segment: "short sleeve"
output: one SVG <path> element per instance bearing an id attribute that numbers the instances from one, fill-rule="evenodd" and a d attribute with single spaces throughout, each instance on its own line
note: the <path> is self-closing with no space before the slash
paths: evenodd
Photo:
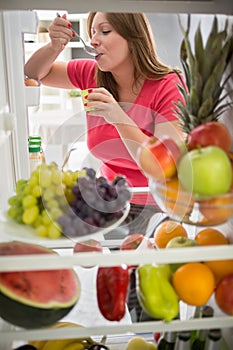
<path id="1" fill-rule="evenodd" d="M 176 113 L 175 112 L 176 108 L 175 103 L 176 103 L 180 100 L 183 100 L 178 88 L 177 85 L 181 83 L 178 77 L 175 73 L 171 73 L 166 76 L 161 82 L 157 91 L 157 96 L 160 96 L 157 100 L 156 107 L 157 116 L 156 118 L 156 122 L 169 121 L 177 119 Z"/>
<path id="2" fill-rule="evenodd" d="M 75 59 L 70 61 L 69 60 L 67 67 L 67 73 L 70 80 L 73 85 L 80 89 L 84 89 L 97 87 L 96 86 L 95 75 L 96 67 L 96 63 L 94 60 L 88 59 Z"/>

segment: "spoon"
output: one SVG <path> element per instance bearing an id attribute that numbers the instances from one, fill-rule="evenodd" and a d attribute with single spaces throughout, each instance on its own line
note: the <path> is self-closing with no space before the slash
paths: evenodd
<path id="1" fill-rule="evenodd" d="M 71 148 L 68 152 L 64 160 L 61 168 L 62 170 L 63 171 L 69 160 L 71 153 L 77 149 L 78 148 Z"/>
<path id="2" fill-rule="evenodd" d="M 95 57 L 95 56 L 99 55 L 98 54 L 94 48 L 86 44 L 84 41 L 76 31 L 72 29 L 72 30 L 76 37 L 80 39 L 84 47 L 84 51 L 90 55 Z M 59 13 L 57 13 L 57 17 L 61 17 Z"/>

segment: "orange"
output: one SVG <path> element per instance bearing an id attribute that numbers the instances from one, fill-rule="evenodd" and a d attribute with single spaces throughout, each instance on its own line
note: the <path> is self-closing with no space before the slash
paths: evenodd
<path id="1" fill-rule="evenodd" d="M 207 303 L 213 292 L 215 287 L 215 280 L 214 275 L 210 268 L 202 263 L 196 262 L 191 262 L 183 265 L 175 271 L 172 282 L 175 290 L 179 298 L 184 302 L 190 305 L 197 306 L 201 306 Z"/>
<path id="2" fill-rule="evenodd" d="M 233 273 L 233 259 L 229 259 L 227 260 L 223 260 L 205 261 L 204 264 L 209 267 L 212 271 L 215 277 L 216 284 L 224 277 L 229 274 Z"/>
<path id="3" fill-rule="evenodd" d="M 217 225 L 222 223 L 230 219 L 233 215 L 233 194 L 232 189 L 229 193 L 222 195 L 217 196 L 212 198 L 208 200 L 202 201 L 199 203 L 200 211 L 204 217 L 203 222 L 209 225 Z"/>
<path id="4" fill-rule="evenodd" d="M 203 246 L 214 245 L 222 245 L 227 244 L 229 243 L 228 239 L 224 236 L 225 235 L 218 230 L 213 228 L 205 228 L 198 232 L 196 236 L 195 235 L 195 239 L 199 245 Z"/>
<path id="5" fill-rule="evenodd" d="M 186 230 L 181 223 L 171 220 L 167 220 L 158 225 L 154 233 L 154 241 L 157 248 L 165 248 L 167 244 L 172 238 L 180 236 L 184 237 L 188 237 L 187 231 Z"/>
<path id="6" fill-rule="evenodd" d="M 188 214 L 193 211 L 192 210 L 194 201 L 191 197 L 191 194 L 185 191 L 184 190 L 181 186 L 179 181 L 177 177 L 173 177 L 172 179 L 166 181 L 163 185 L 162 187 L 158 186 L 158 191 L 162 198 L 163 199 L 165 208 L 173 215 L 175 215 L 182 219 Z"/>

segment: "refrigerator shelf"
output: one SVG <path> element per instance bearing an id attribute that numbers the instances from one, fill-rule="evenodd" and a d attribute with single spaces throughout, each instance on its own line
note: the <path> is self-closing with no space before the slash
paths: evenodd
<path id="1" fill-rule="evenodd" d="M 11 256 L 0 256 L 0 271 L 19 271 L 28 270 L 29 265 L 31 270 L 32 270 L 70 268 L 77 266 L 87 267 L 96 264 L 98 261 L 98 266 L 115 266 L 123 264 L 134 265 L 138 264 L 161 263 L 167 263 L 199 261 L 232 259 L 233 253 L 233 245 L 229 245 L 225 246 L 177 248 L 169 249 L 169 255 L 167 249 L 153 250 L 147 250 L 145 255 L 145 250 L 112 251 L 110 254 L 109 250 L 105 250 L 106 254 L 97 252 L 77 254 L 73 254 L 72 249 L 60 249 L 61 255 L 54 255 L 40 254 L 40 260 L 37 255 Z"/>
<path id="2" fill-rule="evenodd" d="M 233 252 L 233 245 L 228 246 L 208 247 L 177 248 L 169 249 L 169 256 L 166 249 L 156 250 L 147 250 L 145 255 L 145 250 L 129 251 L 109 251 L 108 247 L 104 248 L 103 253 L 78 253 L 74 255 L 72 247 L 57 250 L 61 255 L 41 255 L 39 260 L 37 255 L 10 257 L 8 256 L 0 257 L 0 266 L 1 271 L 13 271 L 28 270 L 28 266 L 33 270 L 67 268 L 74 268 L 80 278 L 83 292 L 77 304 L 71 312 L 63 320 L 82 324 L 84 327 L 76 329 L 67 327 L 63 329 L 62 333 L 57 329 L 23 329 L 19 328 L 0 320 L 0 348 L 6 350 L 11 350 L 11 347 L 1 347 L 5 344 L 20 341 L 51 339 L 61 339 L 79 337 L 108 335 L 152 333 L 155 332 L 204 329 L 215 328 L 220 328 L 224 330 L 233 329 L 233 316 L 228 316 L 222 313 L 217 307 L 213 295 L 207 304 L 213 306 L 215 316 L 210 319 L 196 319 L 192 318 L 196 307 L 189 306 L 181 302 L 180 305 L 180 320 L 174 320 L 169 323 L 157 320 L 151 321 L 132 323 L 128 311 L 120 322 L 109 322 L 104 319 L 99 312 L 96 300 L 95 284 L 95 280 L 98 266 L 112 266 L 124 263 L 130 264 L 159 263 L 163 263 L 218 259 L 228 259 L 232 258 Z M 84 268 L 91 265 L 94 266 L 91 268 Z"/>
<path id="3" fill-rule="evenodd" d="M 175 320 L 168 323 L 161 321 L 151 321 L 125 324 L 103 325 L 92 327 L 81 327 L 75 328 L 69 327 L 65 327 L 61 329 L 41 329 L 29 330 L 19 329 L 9 326 L 9 329 L 1 331 L 0 345 L 4 341 L 20 341 L 52 339 L 64 339 L 93 336 L 100 336 L 104 334 L 112 335 L 127 334 L 131 333 L 136 334 L 170 331 L 193 330 L 204 329 L 233 327 L 233 316 L 220 316 L 218 317 L 214 317 L 210 319 L 192 319 L 180 321 L 181 320 Z"/>

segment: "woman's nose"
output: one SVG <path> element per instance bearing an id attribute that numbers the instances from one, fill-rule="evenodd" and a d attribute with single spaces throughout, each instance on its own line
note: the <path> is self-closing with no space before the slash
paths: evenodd
<path id="1" fill-rule="evenodd" d="M 99 45 L 99 41 L 97 35 L 95 34 L 93 34 L 91 40 L 91 42 L 90 42 L 92 46 L 96 47 L 97 46 Z"/>

